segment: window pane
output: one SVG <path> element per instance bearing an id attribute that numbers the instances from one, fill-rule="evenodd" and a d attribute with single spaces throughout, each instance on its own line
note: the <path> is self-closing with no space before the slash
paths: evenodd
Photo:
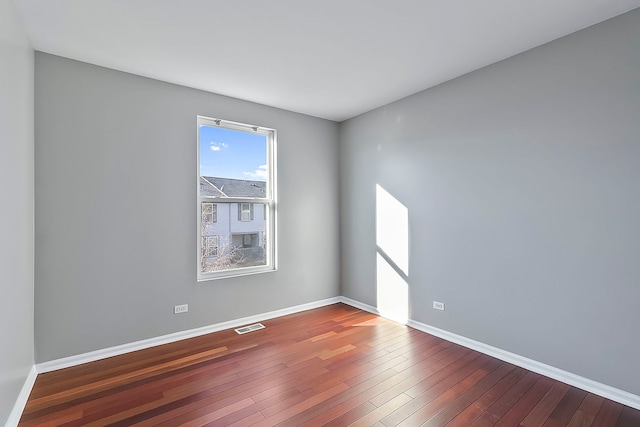
<path id="1" fill-rule="evenodd" d="M 268 209 L 264 207 L 265 203 L 258 203 L 256 207 L 249 209 L 254 204 L 244 203 L 217 203 L 217 222 L 201 222 L 201 234 L 203 238 L 201 258 L 201 273 L 221 271 L 247 267 L 263 266 L 267 265 L 267 250 L 266 233 L 268 221 Z M 215 237 L 215 253 L 210 249 L 213 244 L 207 240 L 209 236 Z M 251 220 L 244 220 L 245 208 L 247 213 L 254 211 Z M 238 215 L 239 209 L 241 213 L 240 219 Z M 202 203 L 203 209 L 206 203 Z"/>
<path id="2" fill-rule="evenodd" d="M 200 171 L 201 181 L 200 188 L 201 196 L 220 197 L 228 197 L 267 198 L 268 163 L 267 156 L 267 145 L 268 139 L 266 135 L 210 126 L 202 125 L 199 127 L 200 155 Z"/>

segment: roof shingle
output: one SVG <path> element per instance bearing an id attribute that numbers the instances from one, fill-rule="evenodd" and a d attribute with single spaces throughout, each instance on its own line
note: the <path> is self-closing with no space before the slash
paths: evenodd
<path id="1" fill-rule="evenodd" d="M 260 198 L 266 198 L 266 182 L 260 181 L 245 180 L 215 177 L 200 177 L 200 193 L 202 196 L 217 197 L 237 197 Z"/>

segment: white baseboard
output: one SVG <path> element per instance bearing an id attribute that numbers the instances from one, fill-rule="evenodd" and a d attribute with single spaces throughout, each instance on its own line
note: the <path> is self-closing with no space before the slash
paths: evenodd
<path id="1" fill-rule="evenodd" d="M 33 365 L 25 381 L 13 407 L 5 424 L 5 427 L 17 427 L 19 422 L 37 377 L 36 365 Z"/>
<path id="2" fill-rule="evenodd" d="M 592 393 L 631 407 L 640 410 L 640 396 L 606 385 L 563 370 L 474 340 L 413 320 L 408 320 L 407 326 L 438 337 L 512 364 Z M 381 315 L 376 308 L 345 297 L 341 297 L 341 302 L 374 314 Z"/>
<path id="3" fill-rule="evenodd" d="M 112 347 L 72 356 L 36 364 L 37 373 L 43 373 L 74 366 L 114 356 L 199 336 L 266 320 L 341 302 L 341 297 L 334 297 L 318 301 L 260 314 L 202 327 L 174 333 Z"/>

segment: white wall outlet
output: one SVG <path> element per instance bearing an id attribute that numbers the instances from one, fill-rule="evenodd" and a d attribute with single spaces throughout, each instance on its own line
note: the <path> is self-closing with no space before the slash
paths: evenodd
<path id="1" fill-rule="evenodd" d="M 184 313 L 188 312 L 188 304 L 184 304 L 182 305 L 178 305 L 174 306 L 174 314 L 177 314 Z"/>
<path id="2" fill-rule="evenodd" d="M 445 309 L 445 304 L 441 302 L 435 301 L 433 301 L 433 308 L 439 310 L 444 311 Z"/>

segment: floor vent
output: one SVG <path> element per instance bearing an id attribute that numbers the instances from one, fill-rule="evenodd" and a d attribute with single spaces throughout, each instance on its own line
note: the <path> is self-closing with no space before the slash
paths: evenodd
<path id="1" fill-rule="evenodd" d="M 243 334 L 257 330 L 262 329 L 266 328 L 265 327 L 264 325 L 260 323 L 255 323 L 257 324 L 254 324 L 235 329 L 236 334 Z"/>

